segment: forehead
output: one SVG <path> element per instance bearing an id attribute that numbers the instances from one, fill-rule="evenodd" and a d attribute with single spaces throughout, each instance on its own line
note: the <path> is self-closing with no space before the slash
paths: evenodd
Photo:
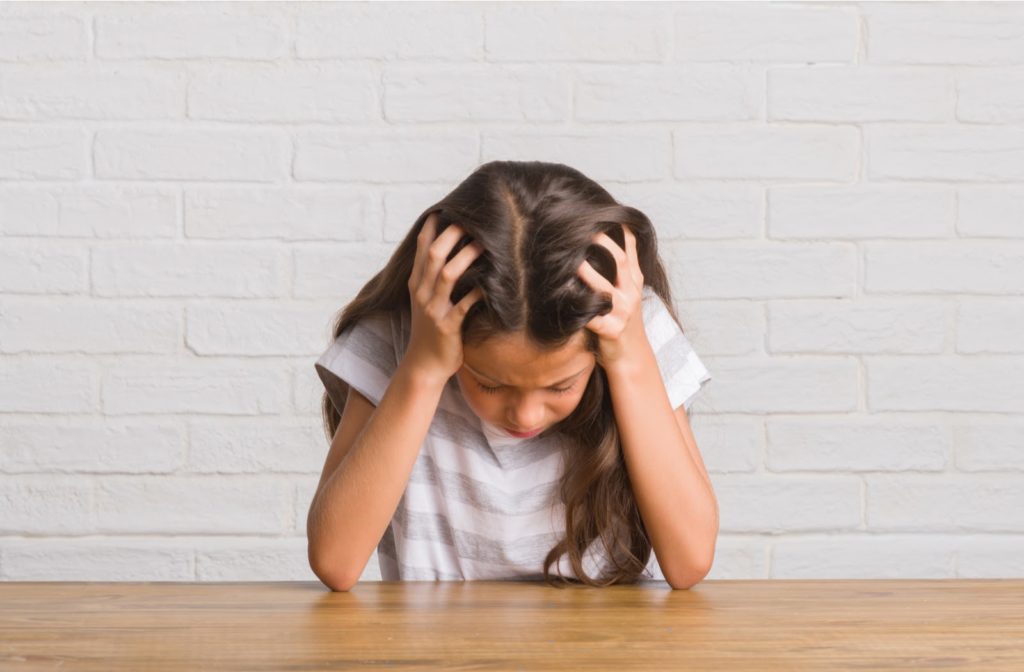
<path id="1" fill-rule="evenodd" d="M 541 350 L 526 338 L 524 332 L 514 332 L 495 336 L 482 343 L 464 346 L 464 363 L 470 370 L 506 384 L 527 386 L 547 384 L 561 380 L 576 373 L 595 360 L 593 354 L 586 350 L 583 332 L 575 334 L 572 340 L 563 347 L 552 350 Z"/>

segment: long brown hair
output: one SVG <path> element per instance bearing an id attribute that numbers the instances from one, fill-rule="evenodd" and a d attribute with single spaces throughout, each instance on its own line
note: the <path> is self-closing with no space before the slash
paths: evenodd
<path id="1" fill-rule="evenodd" d="M 653 223 L 638 209 L 618 203 L 605 189 L 570 166 L 544 162 L 492 161 L 481 165 L 443 199 L 424 209 L 381 271 L 372 277 L 342 310 L 333 327 L 334 338 L 366 316 L 410 309 L 408 282 L 416 251 L 416 239 L 429 213 L 438 212 L 437 234 L 456 221 L 466 234 L 448 255 L 448 261 L 473 238 L 485 249 L 454 285 L 450 301 L 455 304 L 476 285 L 485 295 L 470 308 L 462 327 L 463 343 L 478 344 L 497 334 L 523 330 L 537 349 L 562 348 L 581 330 L 585 332 L 585 347 L 596 356 L 599 351 L 597 335 L 585 327 L 591 318 L 611 311 L 611 297 L 597 293 L 576 273 L 584 258 L 613 285 L 616 281 L 616 263 L 610 252 L 592 239 L 603 231 L 624 249 L 623 223 L 635 234 L 640 268 L 646 285 L 661 297 L 678 325 L 670 287 L 658 253 Z M 546 583 L 558 586 L 581 583 L 597 587 L 638 581 L 649 560 L 652 546 L 636 502 L 625 465 L 605 372 L 597 366 L 576 409 L 553 428 L 566 438 L 565 471 L 558 488 L 565 507 L 565 536 L 546 554 L 543 570 Z M 611 564 L 603 576 L 589 577 L 583 569 L 585 549 L 600 538 Z M 324 392 L 322 410 L 328 441 L 334 436 L 342 413 Z M 550 568 L 566 552 L 577 579 L 551 575 Z"/>

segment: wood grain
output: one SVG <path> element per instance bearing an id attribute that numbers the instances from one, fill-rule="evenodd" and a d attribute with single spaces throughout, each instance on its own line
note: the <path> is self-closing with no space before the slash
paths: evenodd
<path id="1" fill-rule="evenodd" d="M 495 669 L 880 670 L 941 669 L 1019 672 L 1024 669 L 1024 580 L 816 580 L 708 581 L 683 592 L 658 581 L 633 586 L 552 588 L 537 582 L 370 582 L 357 584 L 350 592 L 333 593 L 317 582 L 239 583 L 0 583 L 0 670 L 265 670 L 365 668 L 486 670 Z"/>

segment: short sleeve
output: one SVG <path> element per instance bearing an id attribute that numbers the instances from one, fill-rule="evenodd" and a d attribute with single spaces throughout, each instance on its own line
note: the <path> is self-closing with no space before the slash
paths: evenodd
<path id="1" fill-rule="evenodd" d="M 314 367 L 329 397 L 336 408 L 342 408 L 348 391 L 342 387 L 346 383 L 369 399 L 375 406 L 379 404 L 397 368 L 398 358 L 396 347 L 396 325 L 392 315 L 384 313 L 364 317 L 337 337 L 316 361 Z"/>
<path id="2" fill-rule="evenodd" d="M 679 326 L 672 317 L 660 296 L 650 286 L 644 286 L 643 313 L 645 330 L 656 356 L 658 365 L 673 409 L 677 409 L 683 403 L 688 412 L 698 393 L 712 377 Z"/>

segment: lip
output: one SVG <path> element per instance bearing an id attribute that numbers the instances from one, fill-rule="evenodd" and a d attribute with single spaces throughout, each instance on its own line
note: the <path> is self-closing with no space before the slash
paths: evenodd
<path id="1" fill-rule="evenodd" d="M 536 435 L 540 433 L 543 429 L 543 427 L 537 429 L 533 431 L 524 433 L 514 431 L 506 427 L 503 427 L 504 431 L 516 438 L 528 438 Z"/>

